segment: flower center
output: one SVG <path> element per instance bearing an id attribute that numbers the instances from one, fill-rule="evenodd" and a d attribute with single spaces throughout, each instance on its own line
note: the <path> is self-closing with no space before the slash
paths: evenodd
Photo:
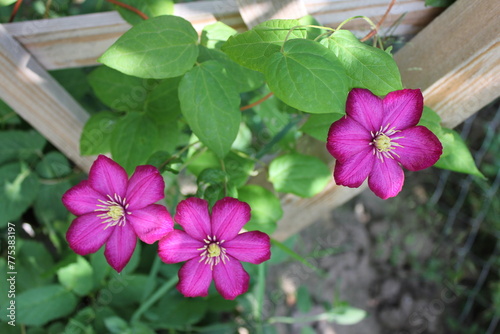
<path id="1" fill-rule="evenodd" d="M 98 204 L 96 209 L 94 211 L 104 212 L 96 216 L 101 218 L 103 224 L 107 224 L 104 229 L 105 229 L 111 226 L 121 226 L 126 224 L 126 214 L 132 214 L 126 211 L 127 207 L 130 205 L 126 203 L 126 198 L 122 198 L 118 195 L 114 193 L 114 197 L 107 195 L 109 199 L 108 201 L 98 200 L 102 204 Z"/>
<path id="2" fill-rule="evenodd" d="M 226 260 L 229 261 L 229 257 L 226 254 L 226 249 L 220 245 L 226 240 L 217 241 L 215 236 L 207 236 L 207 239 L 204 239 L 205 245 L 201 248 L 197 249 L 203 252 L 200 253 L 200 258 L 199 262 L 205 261 L 205 264 L 210 264 L 211 270 L 213 270 L 213 267 L 221 262 L 221 259 L 224 264 Z"/>
<path id="3" fill-rule="evenodd" d="M 374 140 L 375 147 L 377 148 L 379 152 L 386 152 L 391 150 L 391 139 L 387 136 L 384 134 L 379 134 Z"/>
<path id="4" fill-rule="evenodd" d="M 385 127 L 381 126 L 380 130 L 375 133 L 371 132 L 372 138 L 373 138 L 371 143 L 369 144 L 374 146 L 373 150 L 373 154 L 383 162 L 385 158 L 389 158 L 394 159 L 393 155 L 399 157 L 399 155 L 393 151 L 397 147 L 403 148 L 404 147 L 395 141 L 405 137 L 393 137 L 394 134 L 401 131 L 390 128 L 388 123 Z"/>
<path id="5" fill-rule="evenodd" d="M 210 243 L 207 250 L 208 252 L 208 257 L 217 257 L 220 255 L 221 251 L 221 249 L 218 244 Z"/>

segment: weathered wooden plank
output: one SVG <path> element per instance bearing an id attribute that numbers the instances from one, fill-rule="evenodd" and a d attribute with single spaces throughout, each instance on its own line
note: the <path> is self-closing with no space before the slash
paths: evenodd
<path id="1" fill-rule="evenodd" d="M 444 13 L 423 30 L 394 56 L 402 72 L 403 81 L 408 88 L 422 88 L 426 105 L 436 110 L 443 119 L 443 126 L 454 127 L 491 101 L 500 94 L 500 24 L 495 24 L 500 16 L 500 8 L 498 1 L 492 0 L 473 1 L 459 0 Z"/>
<path id="2" fill-rule="evenodd" d="M 293 19 L 302 17 L 308 14 L 307 10 L 302 0 L 283 0 L 279 1 L 259 0 L 236 0 L 242 18 L 246 25 L 249 29 L 262 22 L 272 19 Z"/>
<path id="3" fill-rule="evenodd" d="M 87 171 L 95 157 L 82 157 L 79 153 L 79 140 L 83 125 L 89 117 L 87 113 L 45 70 L 21 45 L 8 34 L 2 25 L 0 25 L 0 98 L 13 108 L 14 110 L 68 157 L 83 169 Z"/>
<path id="4" fill-rule="evenodd" d="M 444 126 L 455 127 L 492 100 L 500 96 L 500 25 L 487 23 L 494 22 L 500 15 L 500 8 L 495 0 L 469 1 L 459 0 L 430 24 L 405 46 L 395 54 L 395 58 L 402 72 L 405 87 L 422 89 L 425 99 L 425 104 L 432 108 L 440 114 Z M 279 240 L 284 240 L 320 219 L 327 219 L 332 209 L 344 203 L 366 188 L 366 184 L 357 189 L 335 186 L 333 180 L 323 192 L 311 199 L 304 199 L 291 195 L 286 195 L 282 200 L 284 215 L 278 224 L 278 228 L 273 237 Z"/>
<path id="5" fill-rule="evenodd" d="M 121 19 L 117 12 L 108 12 L 52 19 L 12 23 L 4 25 L 7 31 L 19 41 L 47 70 L 97 65 L 96 60 L 116 39 L 129 29 L 130 25 Z M 389 2 L 388 0 L 372 0 L 368 3 L 364 0 L 305 0 L 304 3 L 306 11 L 317 18 L 321 24 L 328 26 L 335 27 L 347 18 L 357 15 L 365 15 L 376 20 L 383 15 Z M 199 32 L 207 25 L 219 20 L 240 31 L 245 30 L 246 26 L 238 10 L 237 3 L 233 0 L 214 0 L 175 4 L 174 13 L 189 20 Z M 393 33 L 397 35 L 415 33 L 423 27 L 438 14 L 441 10 L 424 7 L 424 0 L 400 0 L 393 8 L 392 13 L 386 20 L 382 28 L 382 32 L 405 13 L 407 13 L 403 21 Z M 369 27 L 363 20 L 355 20 L 349 23 L 346 27 L 360 35 L 368 31 Z M 295 4 L 293 8 L 295 13 L 303 12 L 303 8 Z M 248 8 L 244 7 L 243 16 L 245 14 Z"/>

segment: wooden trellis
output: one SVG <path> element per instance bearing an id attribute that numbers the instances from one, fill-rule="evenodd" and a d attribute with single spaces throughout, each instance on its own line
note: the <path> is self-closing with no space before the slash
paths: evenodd
<path id="1" fill-rule="evenodd" d="M 495 0 L 483 0 L 479 1 L 459 0 L 436 18 L 442 10 L 424 7 L 424 0 L 398 0 L 382 27 L 382 32 L 404 16 L 393 34 L 399 35 L 420 33 L 394 56 L 402 73 L 404 85 L 409 88 L 421 88 L 424 94 L 425 103 L 439 113 L 445 126 L 454 127 L 500 95 L 500 26 L 497 21 L 500 16 L 500 7 Z M 53 144 L 86 172 L 95 158 L 79 156 L 79 140 L 82 129 L 89 116 L 83 108 L 48 74 L 47 70 L 97 65 L 95 60 L 122 34 L 131 27 L 115 12 L 109 12 L 45 20 L 31 21 L 0 25 L 0 97 Z M 389 0 L 284 0 L 280 1 L 260 0 L 217 0 L 175 4 L 174 14 L 187 18 L 199 32 L 206 25 L 219 20 L 241 31 L 270 18 L 295 18 L 310 14 L 324 25 L 335 27 L 346 18 L 357 15 L 365 15 L 376 21 L 385 13 Z M 283 240 L 319 219 L 363 190 L 335 186 L 332 181 L 323 192 L 313 198 L 302 199 L 292 195 L 283 196 L 282 202 L 285 213 L 274 236 L 277 240 Z M 346 28 L 365 34 L 369 29 L 364 22 L 352 21 Z"/>

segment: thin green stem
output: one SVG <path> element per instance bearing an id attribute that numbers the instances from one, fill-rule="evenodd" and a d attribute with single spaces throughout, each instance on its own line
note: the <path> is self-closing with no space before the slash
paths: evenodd
<path id="1" fill-rule="evenodd" d="M 146 285 L 141 300 L 141 302 L 145 302 L 147 298 L 155 287 L 155 280 L 160 267 L 161 261 L 160 257 L 156 256 L 150 271 Z"/>
<path id="2" fill-rule="evenodd" d="M 314 316 L 298 317 L 273 317 L 269 318 L 268 322 L 271 324 L 276 323 L 282 323 L 291 324 L 308 322 L 312 322 L 324 320 L 329 320 L 332 316 L 328 313 L 322 313 Z"/>
<path id="3" fill-rule="evenodd" d="M 224 196 L 228 196 L 227 181 L 227 174 L 224 161 L 223 159 L 220 159 L 221 169 L 226 175 L 224 178 Z"/>
<path id="4" fill-rule="evenodd" d="M 313 25 L 299 25 L 291 28 L 288 32 L 286 36 L 283 44 L 281 48 L 281 52 L 283 52 L 284 48 L 284 44 L 288 39 L 291 34 L 295 29 L 306 28 L 315 28 L 325 30 L 330 30 L 334 32 L 335 30 L 335 29 L 328 27 Z"/>
<path id="5" fill-rule="evenodd" d="M 257 283 L 255 292 L 256 296 L 256 304 L 254 310 L 254 318 L 257 322 L 258 334 L 263 333 L 263 308 L 262 308 L 264 300 L 266 281 L 265 283 L 266 269 L 266 263 L 258 265 L 258 272 Z"/>
<path id="6" fill-rule="evenodd" d="M 350 18 L 349 18 L 345 20 L 341 23 L 339 25 L 336 30 L 340 30 L 342 26 L 351 21 L 351 20 L 358 19 L 363 19 L 370 24 L 370 25 L 372 29 L 376 29 L 376 26 L 371 19 L 365 16 L 355 16 Z"/>
<path id="7" fill-rule="evenodd" d="M 164 167 L 171 161 L 175 159 L 180 157 L 186 150 L 195 145 L 199 143 L 201 141 L 196 141 L 194 142 L 189 144 L 184 147 L 165 161 L 159 166 L 159 170 L 160 170 Z"/>
<path id="8" fill-rule="evenodd" d="M 326 274 L 323 270 L 309 262 L 307 259 L 298 254 L 294 251 L 282 243 L 274 239 L 271 239 L 271 243 L 272 245 L 277 247 L 283 251 L 290 256 L 290 257 L 306 266 L 313 270 L 321 277 L 325 277 L 327 275 Z"/>
<path id="9" fill-rule="evenodd" d="M 145 312 L 157 301 L 173 287 L 178 281 L 178 277 L 176 275 L 162 285 L 158 290 L 143 303 L 140 306 L 132 316 L 131 321 L 132 323 L 138 321 L 143 313 Z"/>

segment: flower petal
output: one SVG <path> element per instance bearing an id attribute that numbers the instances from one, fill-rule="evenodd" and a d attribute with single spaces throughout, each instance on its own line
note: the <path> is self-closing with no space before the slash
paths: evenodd
<path id="1" fill-rule="evenodd" d="M 401 138 L 396 140 L 397 143 L 403 147 L 397 147 L 392 151 L 397 154 L 394 158 L 409 170 L 414 171 L 425 169 L 435 164 L 439 159 L 442 153 L 442 147 L 441 143 L 434 133 L 422 126 L 416 126 L 401 131 L 393 135 Z"/>
<path id="2" fill-rule="evenodd" d="M 226 197 L 216 202 L 212 209 L 211 219 L 212 223 L 212 231 L 214 236 L 216 236 L 218 241 L 224 240 L 228 241 L 234 238 L 240 232 L 243 227 L 251 218 L 251 209 L 249 205 L 234 198 Z"/>
<path id="3" fill-rule="evenodd" d="M 73 214 L 77 216 L 92 212 L 98 208 L 97 205 L 102 204 L 99 200 L 105 201 L 109 200 L 105 196 L 95 190 L 90 186 L 90 182 L 88 180 L 84 180 L 75 186 L 69 189 L 62 197 L 62 201 L 66 208 Z"/>
<path id="4" fill-rule="evenodd" d="M 176 288 L 186 297 L 192 297 L 207 296 L 209 287 L 212 280 L 212 271 L 209 265 L 204 264 L 204 262 L 200 262 L 197 257 L 186 262 L 181 268 L 178 273 L 179 281 Z"/>
<path id="5" fill-rule="evenodd" d="M 133 210 L 130 215 L 126 215 L 127 222 L 129 222 L 133 228 L 137 236 L 144 242 L 150 244 L 161 239 L 168 233 L 172 231 L 174 223 L 168 210 L 162 205 L 153 204 L 144 208 Z"/>
<path id="6" fill-rule="evenodd" d="M 98 157 L 91 167 L 89 174 L 89 181 L 92 188 L 104 195 L 109 195 L 113 197 L 115 193 L 123 198 L 126 192 L 128 177 L 126 171 L 118 164 L 109 158 L 103 155 L 99 155 Z"/>
<path id="7" fill-rule="evenodd" d="M 107 225 L 102 223 L 103 220 L 98 217 L 96 213 L 88 213 L 77 218 L 73 221 L 66 234 L 66 238 L 71 249 L 80 255 L 86 255 L 95 252 L 104 245 L 112 233 L 112 229 L 104 229 Z"/>
<path id="8" fill-rule="evenodd" d="M 396 196 L 401 191 L 404 181 L 404 174 L 402 169 L 396 160 L 389 158 L 384 158 L 383 162 L 379 159 L 374 163 L 372 171 L 368 179 L 369 188 L 378 196 L 383 199 Z"/>
<path id="9" fill-rule="evenodd" d="M 202 199 L 191 197 L 180 202 L 177 207 L 174 220 L 181 225 L 188 234 L 195 239 L 202 240 L 213 234 L 212 233 L 210 223 L 210 218 L 208 208 L 208 202 Z"/>
<path id="10" fill-rule="evenodd" d="M 375 95 L 368 89 L 354 88 L 350 92 L 347 98 L 346 105 L 346 112 L 347 116 L 352 118 L 367 129 L 369 131 L 378 131 L 381 127 L 384 114 L 383 104 L 381 99 Z"/>
<path id="11" fill-rule="evenodd" d="M 384 126 L 389 125 L 389 128 L 394 128 L 397 130 L 401 130 L 417 125 L 422 115 L 423 109 L 423 95 L 419 89 L 404 89 L 391 92 L 383 99 L 384 117 L 383 124 Z"/>
<path id="12" fill-rule="evenodd" d="M 257 231 L 252 231 L 237 235 L 234 239 L 233 239 L 220 245 L 226 249 L 227 254 L 235 258 L 240 261 L 249 262 L 255 264 L 259 264 L 270 259 L 271 254 L 270 249 L 271 245 L 269 236 L 263 232 Z"/>
<path id="13" fill-rule="evenodd" d="M 127 202 L 129 205 L 129 210 L 139 209 L 154 203 L 164 198 L 164 192 L 165 184 L 163 178 L 156 167 L 148 165 L 144 165 L 142 166 L 138 166 L 129 180 L 126 195 Z"/>
<path id="14" fill-rule="evenodd" d="M 168 264 L 181 262 L 196 258 L 198 261 L 202 252 L 199 248 L 203 248 L 204 243 L 189 236 L 186 232 L 179 230 L 174 230 L 161 239 L 159 242 L 158 254 L 162 261 Z"/>
<path id="15" fill-rule="evenodd" d="M 111 265 L 119 274 L 129 261 L 135 249 L 137 241 L 136 235 L 132 227 L 128 223 L 127 225 L 110 227 L 107 229 L 112 229 L 113 231 L 106 244 L 105 252 L 104 254 L 109 264 Z"/>
<path id="16" fill-rule="evenodd" d="M 368 148 L 352 156 L 344 162 L 336 161 L 334 172 L 334 178 L 337 185 L 341 185 L 349 187 L 359 187 L 371 172 L 376 157 L 373 153 L 373 149 L 370 145 Z"/>
<path id="17" fill-rule="evenodd" d="M 213 275 L 217 291 L 221 294 L 223 298 L 231 300 L 244 293 L 248 290 L 249 282 L 249 276 L 239 261 L 229 255 L 229 259 L 214 266 L 213 271 Z"/>
<path id="18" fill-rule="evenodd" d="M 369 131 L 359 123 L 350 118 L 342 118 L 331 125 L 328 135 L 327 142 L 327 149 L 334 158 L 342 162 L 344 162 L 349 159 L 355 154 L 369 147 L 372 137 Z"/>

